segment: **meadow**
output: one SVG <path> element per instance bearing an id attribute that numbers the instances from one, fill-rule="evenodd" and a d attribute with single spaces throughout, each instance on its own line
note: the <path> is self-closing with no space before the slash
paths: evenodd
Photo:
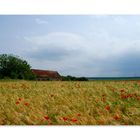
<path id="1" fill-rule="evenodd" d="M 93 81 L 81 82 L 47 81 L 0 81 L 0 125 L 140 125 L 140 81 Z"/>

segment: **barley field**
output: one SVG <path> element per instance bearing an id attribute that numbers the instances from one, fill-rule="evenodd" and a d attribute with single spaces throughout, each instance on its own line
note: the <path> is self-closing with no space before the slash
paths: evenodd
<path id="1" fill-rule="evenodd" d="M 37 81 L 0 81 L 0 125 L 140 125 L 140 81 L 98 81 L 76 82 L 50 81 Z"/>

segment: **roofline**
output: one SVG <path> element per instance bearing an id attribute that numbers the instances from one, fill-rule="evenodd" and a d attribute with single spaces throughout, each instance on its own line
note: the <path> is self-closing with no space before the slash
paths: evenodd
<path id="1" fill-rule="evenodd" d="M 47 70 L 37 69 L 32 69 L 30 70 L 34 70 L 45 71 L 56 72 L 58 73 L 59 72 L 51 70 Z"/>

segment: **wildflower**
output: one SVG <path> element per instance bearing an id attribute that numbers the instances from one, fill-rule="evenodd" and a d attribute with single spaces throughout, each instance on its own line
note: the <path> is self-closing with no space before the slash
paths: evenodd
<path id="1" fill-rule="evenodd" d="M 77 122 L 77 119 L 71 119 L 72 122 Z"/>
<path id="2" fill-rule="evenodd" d="M 115 121 L 116 120 L 120 120 L 120 116 L 118 114 L 114 116 Z"/>
<path id="3" fill-rule="evenodd" d="M 21 101 L 23 99 L 20 98 L 17 100 Z"/>
<path id="4" fill-rule="evenodd" d="M 80 112 L 79 114 L 78 112 L 77 116 L 81 116 Z"/>
<path id="5" fill-rule="evenodd" d="M 125 92 L 125 90 L 123 89 L 121 90 L 119 91 L 121 92 Z"/>
<path id="6" fill-rule="evenodd" d="M 29 103 L 25 102 L 27 103 L 24 103 L 25 106 L 29 106 Z"/>
<path id="7" fill-rule="evenodd" d="M 45 116 L 45 118 L 44 116 L 45 120 L 49 120 L 50 119 L 49 116 Z"/>
<path id="8" fill-rule="evenodd" d="M 132 95 L 131 94 L 127 94 L 127 98 L 130 97 L 131 99 Z"/>
<path id="9" fill-rule="evenodd" d="M 17 101 L 16 104 L 17 105 L 21 102 Z"/>
<path id="10" fill-rule="evenodd" d="M 110 106 L 106 106 L 105 109 L 108 111 L 110 111 Z"/>
<path id="11" fill-rule="evenodd" d="M 64 121 L 68 120 L 68 118 L 64 117 L 63 118 Z"/>
<path id="12" fill-rule="evenodd" d="M 121 99 L 126 99 L 128 97 L 126 95 L 122 94 L 121 95 Z"/>

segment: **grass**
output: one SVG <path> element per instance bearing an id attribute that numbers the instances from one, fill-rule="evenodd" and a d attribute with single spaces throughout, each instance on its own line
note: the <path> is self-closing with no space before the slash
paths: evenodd
<path id="1" fill-rule="evenodd" d="M 0 81 L 0 125 L 140 125 L 140 81 L 99 81 L 77 82 L 70 82 L 52 81 L 44 82 L 22 81 Z"/>

